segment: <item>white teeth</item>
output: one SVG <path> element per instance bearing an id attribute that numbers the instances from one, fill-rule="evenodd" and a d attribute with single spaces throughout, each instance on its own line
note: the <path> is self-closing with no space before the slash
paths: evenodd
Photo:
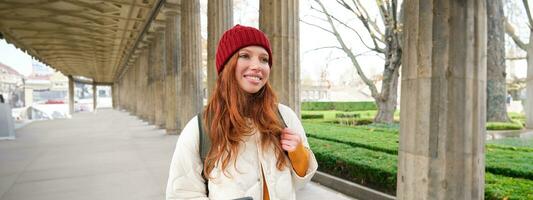
<path id="1" fill-rule="evenodd" d="M 261 80 L 261 78 L 256 76 L 246 75 L 244 76 L 255 80 Z"/>

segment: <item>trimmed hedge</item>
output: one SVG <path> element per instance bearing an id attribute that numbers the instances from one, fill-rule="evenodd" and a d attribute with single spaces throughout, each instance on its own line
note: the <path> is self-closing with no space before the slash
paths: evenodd
<path id="1" fill-rule="evenodd" d="M 373 123 L 373 120 L 371 119 L 365 118 L 361 119 L 355 118 L 341 118 L 339 119 L 327 120 L 323 122 L 327 123 L 338 124 L 346 126 L 353 126 L 368 125 Z"/>
<path id="2" fill-rule="evenodd" d="M 305 122 L 303 123 L 307 136 L 315 138 L 349 145 L 353 147 L 361 147 L 373 150 L 396 155 L 398 151 L 398 135 L 390 132 L 383 132 L 378 129 L 376 130 L 353 127 L 349 127 Z"/>
<path id="3" fill-rule="evenodd" d="M 373 110 L 377 110 L 377 105 L 373 102 L 302 102 L 301 107 L 302 110 L 324 110 L 322 111 L 328 110 L 349 111 L 360 111 Z"/>
<path id="4" fill-rule="evenodd" d="M 356 113 L 336 113 L 335 116 L 337 118 L 360 118 L 360 114 Z"/>
<path id="5" fill-rule="evenodd" d="M 324 115 L 322 114 L 303 114 L 301 115 L 302 119 L 324 119 Z"/>
<path id="6" fill-rule="evenodd" d="M 320 170 L 335 176 L 370 187 L 377 190 L 390 194 L 395 195 L 396 188 L 397 156 L 365 149 L 361 148 L 352 147 L 348 145 L 324 140 L 317 139 L 310 137 L 308 140 L 320 165 Z M 515 199 L 520 200 L 533 199 L 533 193 L 529 191 L 533 188 L 533 181 L 526 179 L 508 177 L 487 172 L 485 175 L 485 199 L 493 200 L 508 199 Z"/>
<path id="7" fill-rule="evenodd" d="M 504 138 L 495 140 L 491 140 L 487 141 L 487 146 L 498 148 L 514 150 L 526 151 L 533 152 L 533 138 L 527 138 L 529 139 L 523 138 L 512 137 L 508 138 Z"/>
<path id="8" fill-rule="evenodd" d="M 521 123 L 517 121 L 512 121 L 514 122 L 487 122 L 486 125 L 486 130 L 521 130 L 523 127 Z"/>
<path id="9" fill-rule="evenodd" d="M 334 126 L 326 124 L 304 122 L 305 131 L 309 137 L 348 145 L 354 148 L 364 148 L 394 155 L 398 154 L 398 145 L 399 138 L 398 134 L 391 132 L 377 132 L 371 129 L 341 126 L 339 125 Z M 533 152 L 533 148 L 522 147 L 518 148 L 508 147 L 500 145 L 488 145 L 486 149 L 486 170 L 489 172 L 514 177 L 525 178 L 533 180 Z"/>
<path id="10" fill-rule="evenodd" d="M 485 173 L 485 199 L 492 200 L 500 200 L 504 199 L 515 200 L 529 200 L 533 199 L 533 194 L 532 190 L 533 186 L 533 181 L 519 178 L 515 178 L 498 175 L 496 175 L 489 173 Z"/>
<path id="11" fill-rule="evenodd" d="M 307 138 L 312 148 L 316 158 L 320 164 L 320 170 L 329 174 L 357 183 L 368 186 L 377 190 L 391 194 L 394 194 L 396 189 L 396 174 L 397 156 L 361 148 L 355 148 L 348 145 L 338 143 L 329 141 L 312 138 Z"/>
<path id="12" fill-rule="evenodd" d="M 507 176 L 511 177 L 524 178 L 528 179 L 533 180 L 533 153 L 516 150 L 511 150 L 495 148 L 486 148 L 486 171 L 493 173 Z"/>
<path id="13" fill-rule="evenodd" d="M 320 171 L 354 182 L 364 185 L 389 194 L 395 195 L 396 189 L 397 156 L 359 148 L 352 147 L 342 144 L 313 138 L 309 138 L 309 143 L 312 148 L 316 158 L 320 164 Z M 533 181 L 526 179 L 508 177 L 487 172 L 485 175 L 485 199 L 493 200 L 508 199 L 515 199 L 520 200 L 533 199 L 533 194 L 530 189 L 533 188 Z"/>

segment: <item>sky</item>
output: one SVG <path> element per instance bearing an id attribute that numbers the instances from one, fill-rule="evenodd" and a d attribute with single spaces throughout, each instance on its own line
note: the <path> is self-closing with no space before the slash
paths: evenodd
<path id="1" fill-rule="evenodd" d="M 0 39 L 0 62 L 13 68 L 23 75 L 26 76 L 30 74 L 32 69 L 32 57 L 27 54 L 23 52 L 12 44 L 8 44 L 4 39 Z"/>
<path id="2" fill-rule="evenodd" d="M 337 45 L 337 41 L 332 35 L 312 26 L 300 23 L 300 55 L 301 75 L 302 79 L 318 80 L 322 71 L 327 71 L 327 78 L 337 83 L 346 79 L 359 79 L 354 68 L 349 60 L 342 51 L 335 49 L 331 49 L 313 50 L 321 47 Z M 0 38 L 0 62 L 13 67 L 23 75 L 29 75 L 31 71 L 32 58 L 4 40 Z M 375 54 L 367 51 L 359 40 L 355 37 L 347 41 L 356 53 L 365 53 L 357 58 L 364 70 L 370 78 L 380 73 L 383 68 L 383 59 Z M 259 1 L 234 0 L 234 23 L 251 26 L 258 27 L 258 19 Z M 312 1 L 308 0 L 300 0 L 300 19 L 314 23 L 321 23 L 314 16 L 318 15 L 309 8 Z M 202 36 L 206 38 L 207 22 L 206 16 L 207 4 L 207 0 L 201 0 L 201 12 Z M 363 1 L 371 17 L 377 17 L 377 11 L 373 1 Z M 513 68 L 519 76 L 525 73 L 525 61 L 520 61 L 514 64 L 518 67 Z M 348 19 L 349 23 L 359 30 L 364 30 L 354 17 Z M 343 8 L 333 6 L 336 4 L 325 4 L 328 8 L 340 13 L 344 12 Z M 341 30 L 341 34 L 350 34 L 349 30 Z M 341 16 L 354 16 L 346 13 Z M 523 29 L 524 25 L 522 25 L 519 29 Z"/>

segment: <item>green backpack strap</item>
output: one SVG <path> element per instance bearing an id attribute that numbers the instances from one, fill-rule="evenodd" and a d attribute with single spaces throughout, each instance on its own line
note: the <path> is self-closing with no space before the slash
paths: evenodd
<path id="1" fill-rule="evenodd" d="M 279 106 L 276 110 L 278 111 L 276 112 L 278 117 L 278 120 L 282 122 L 283 128 L 288 128 L 288 127 L 286 123 L 283 118 L 279 109 Z"/>
<path id="2" fill-rule="evenodd" d="M 203 122 L 202 124 L 203 118 L 203 111 L 201 111 L 198 115 L 198 120 L 199 134 L 199 152 L 202 163 L 204 162 L 210 149 L 211 143 L 209 136 L 209 134 L 208 129 L 204 128 L 204 124 Z M 206 124 L 208 124 L 209 123 L 204 123 Z"/>
<path id="3" fill-rule="evenodd" d="M 202 123 L 203 119 L 203 111 L 201 111 L 197 116 L 199 131 L 199 153 L 202 165 L 203 166 L 205 162 L 206 158 L 211 146 L 211 141 L 207 129 L 204 128 L 204 123 Z M 204 174 L 204 171 L 202 166 L 202 172 L 201 174 L 204 179 L 206 188 L 207 195 L 209 194 L 208 183 L 208 181 Z"/>

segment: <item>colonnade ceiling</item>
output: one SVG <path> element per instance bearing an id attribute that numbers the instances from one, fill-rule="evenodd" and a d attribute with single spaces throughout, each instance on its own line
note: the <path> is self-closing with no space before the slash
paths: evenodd
<path id="1" fill-rule="evenodd" d="M 114 81 L 126 63 L 131 62 L 130 58 L 137 41 L 143 41 L 138 38 L 143 35 L 146 25 L 152 23 L 151 14 L 162 0 L 0 0 L 0 32 L 7 41 L 24 50 L 34 57 L 66 75 L 82 76 L 92 78 L 97 82 L 110 83 Z M 156 17 L 153 21 L 163 20 Z"/>

